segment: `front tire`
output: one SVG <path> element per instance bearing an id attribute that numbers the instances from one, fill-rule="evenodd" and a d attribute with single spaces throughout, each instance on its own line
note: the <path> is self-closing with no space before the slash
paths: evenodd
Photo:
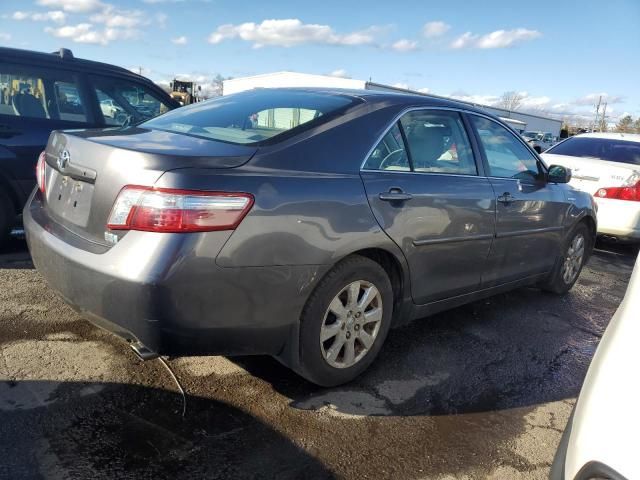
<path id="1" fill-rule="evenodd" d="M 583 222 L 576 226 L 568 237 L 563 248 L 562 255 L 558 260 L 550 276 L 545 283 L 541 285 L 542 289 L 548 291 L 558 294 L 566 294 L 573 286 L 578 278 L 591 250 L 591 244 L 589 230 Z"/>
<path id="2" fill-rule="evenodd" d="M 393 311 L 393 293 L 391 283 L 384 269 L 377 263 L 365 257 L 354 255 L 340 262 L 322 279 L 308 300 L 301 317 L 300 346 L 300 374 L 313 383 L 327 387 L 339 385 L 350 381 L 366 370 L 378 354 L 390 328 Z"/>

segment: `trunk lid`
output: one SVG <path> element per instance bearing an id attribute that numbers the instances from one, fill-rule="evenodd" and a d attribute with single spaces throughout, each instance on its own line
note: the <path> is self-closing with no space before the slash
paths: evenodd
<path id="1" fill-rule="evenodd" d="M 105 239 L 106 226 L 109 214 L 119 192 L 126 185 L 152 186 L 164 172 L 187 167 L 226 169 L 237 167 L 247 162 L 257 151 L 256 147 L 229 144 L 175 133 L 137 128 L 121 130 L 85 130 L 52 132 L 46 150 L 46 207 L 50 217 L 70 231 L 91 242 L 108 245 Z"/>
<path id="2" fill-rule="evenodd" d="M 555 164 L 571 168 L 572 172 L 572 178 L 569 184 L 577 189 L 594 195 L 600 188 L 626 186 L 629 180 L 636 175 L 640 173 L 640 166 L 617 162 L 603 160 L 595 158 L 575 157 L 562 155 L 546 154 L 541 154 L 548 166 Z"/>

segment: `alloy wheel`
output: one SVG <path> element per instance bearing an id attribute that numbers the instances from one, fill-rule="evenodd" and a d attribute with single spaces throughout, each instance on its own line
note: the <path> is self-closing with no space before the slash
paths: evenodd
<path id="1" fill-rule="evenodd" d="M 331 301 L 324 317 L 320 332 L 320 344 L 323 357 L 328 364 L 336 368 L 348 368 L 361 361 L 371 349 L 380 330 L 383 314 L 382 296 L 376 286 L 364 280 L 357 280 L 344 287 Z"/>
<path id="2" fill-rule="evenodd" d="M 585 239 L 583 235 L 579 233 L 573 239 L 567 251 L 561 273 L 565 284 L 571 284 L 576 278 L 582 265 L 585 249 Z"/>

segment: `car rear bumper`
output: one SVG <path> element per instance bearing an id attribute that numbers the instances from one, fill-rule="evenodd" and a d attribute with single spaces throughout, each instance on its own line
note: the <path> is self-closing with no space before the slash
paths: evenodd
<path id="1" fill-rule="evenodd" d="M 264 354 L 279 355 L 287 364 L 289 355 L 296 355 L 287 348 L 296 348 L 298 320 L 307 297 L 328 266 L 292 266 L 223 268 L 216 265 L 215 258 L 231 232 L 212 232 L 196 234 L 163 234 L 131 231 L 126 234 L 115 246 L 102 252 L 90 252 L 73 244 L 72 240 L 56 234 L 54 222 L 48 219 L 37 195 L 29 200 L 24 212 L 25 233 L 34 264 L 46 281 L 73 307 L 94 323 L 134 343 L 140 343 L 152 353 L 172 355 L 227 354 Z"/>
<path id="2" fill-rule="evenodd" d="M 640 202 L 601 198 L 595 198 L 598 208 L 597 216 L 598 218 L 598 234 L 603 235 L 608 235 L 623 240 L 627 240 L 640 241 Z"/>

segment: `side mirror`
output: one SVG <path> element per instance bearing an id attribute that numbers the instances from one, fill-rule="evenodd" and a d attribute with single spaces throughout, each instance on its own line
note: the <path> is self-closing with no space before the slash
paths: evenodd
<path id="1" fill-rule="evenodd" d="M 569 183 L 572 176 L 571 169 L 563 166 L 557 165 L 552 165 L 549 167 L 548 178 L 548 182 L 555 183 Z"/>

